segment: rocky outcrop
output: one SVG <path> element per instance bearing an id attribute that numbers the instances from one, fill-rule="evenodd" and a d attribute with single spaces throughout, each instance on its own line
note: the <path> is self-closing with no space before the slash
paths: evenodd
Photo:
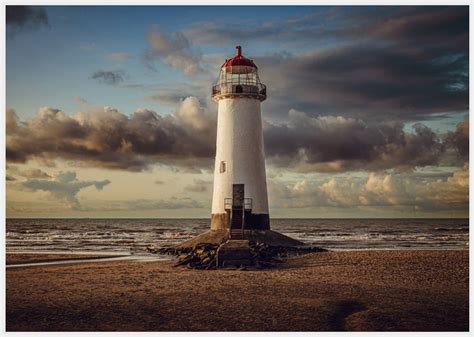
<path id="1" fill-rule="evenodd" d="M 258 268 L 272 268 L 285 261 L 286 258 L 293 255 L 299 255 L 317 252 L 323 252 L 328 250 L 319 247 L 309 246 L 274 246 L 261 242 L 251 242 L 250 240 L 249 245 L 251 263 L 243 265 L 225 265 L 222 267 L 249 267 Z M 176 247 L 148 248 L 148 252 L 155 254 L 161 254 L 174 255 L 178 256 L 178 260 L 175 266 L 185 266 L 196 269 L 217 269 L 217 254 L 219 247 L 223 244 L 209 243 L 200 243 L 193 247 Z"/>

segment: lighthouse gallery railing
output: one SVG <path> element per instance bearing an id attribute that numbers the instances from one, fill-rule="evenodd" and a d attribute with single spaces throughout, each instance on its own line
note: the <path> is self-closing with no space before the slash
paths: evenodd
<path id="1" fill-rule="evenodd" d="M 246 84 L 235 84 L 231 82 L 226 82 L 228 83 L 214 85 L 212 88 L 212 96 L 228 94 L 242 94 L 261 95 L 266 97 L 266 85 L 259 83 L 250 85 Z"/>

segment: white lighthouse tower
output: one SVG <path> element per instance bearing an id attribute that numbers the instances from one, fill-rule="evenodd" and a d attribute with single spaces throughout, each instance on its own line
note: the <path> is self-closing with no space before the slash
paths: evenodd
<path id="1" fill-rule="evenodd" d="M 229 240 L 242 239 L 254 242 L 260 242 L 276 246 L 295 246 L 303 243 L 287 236 L 270 230 L 262 127 L 261 104 L 266 98 L 266 86 L 260 82 L 257 67 L 253 61 L 243 56 L 241 47 L 237 46 L 237 53 L 233 58 L 226 60 L 220 69 L 220 74 L 217 84 L 212 87 L 212 97 L 218 104 L 218 118 L 211 223 L 211 230 L 201 234 L 176 246 L 178 248 L 190 248 L 202 243 L 213 243 L 220 244 Z"/>
<path id="2" fill-rule="evenodd" d="M 211 226 L 212 230 L 230 229 L 231 236 L 242 234 L 242 230 L 269 230 L 269 217 L 262 129 L 261 104 L 266 98 L 266 86 L 260 82 L 257 67 L 253 61 L 243 56 L 241 47 L 237 46 L 237 54 L 222 65 L 218 82 L 212 89 L 212 97 L 218 104 L 218 113 L 217 132 Z"/>

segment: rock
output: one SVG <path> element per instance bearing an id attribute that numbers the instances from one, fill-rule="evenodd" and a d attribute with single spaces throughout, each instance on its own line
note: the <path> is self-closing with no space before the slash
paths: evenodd
<path id="1" fill-rule="evenodd" d="M 208 270 L 217 268 L 219 257 L 227 263 L 220 263 L 221 266 L 244 268 L 254 266 L 259 269 L 266 268 L 272 268 L 284 262 L 286 258 L 292 255 L 299 255 L 318 252 L 323 252 L 328 250 L 314 246 L 271 246 L 263 242 L 257 242 L 242 240 L 246 242 L 235 243 L 237 240 L 230 240 L 222 244 L 210 243 L 201 243 L 197 244 L 193 247 L 147 247 L 147 252 L 154 254 L 165 254 L 178 256 L 178 261 L 174 266 L 186 266 L 192 269 L 203 269 Z M 230 255 L 226 256 L 229 251 L 230 246 Z M 218 252 L 223 253 L 221 256 Z M 222 248 L 223 246 L 228 248 Z"/>

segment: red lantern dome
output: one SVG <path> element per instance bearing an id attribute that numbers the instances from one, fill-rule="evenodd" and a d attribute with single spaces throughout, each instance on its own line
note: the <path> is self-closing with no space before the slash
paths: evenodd
<path id="1" fill-rule="evenodd" d="M 253 61 L 243 56 L 242 57 L 241 46 L 237 46 L 237 55 L 227 61 L 221 66 L 218 83 L 212 87 L 212 98 L 217 101 L 226 98 L 237 98 L 241 97 L 250 98 L 255 98 L 261 101 L 266 100 L 266 86 L 260 82 L 258 74 L 258 69 Z"/>
<path id="2" fill-rule="evenodd" d="M 222 66 L 222 68 L 226 67 L 241 66 L 246 66 L 256 68 L 258 67 L 254 64 L 253 60 L 248 59 L 242 55 L 242 50 L 241 46 L 236 47 L 237 51 L 237 55 L 236 55 L 232 58 L 226 61 Z"/>

